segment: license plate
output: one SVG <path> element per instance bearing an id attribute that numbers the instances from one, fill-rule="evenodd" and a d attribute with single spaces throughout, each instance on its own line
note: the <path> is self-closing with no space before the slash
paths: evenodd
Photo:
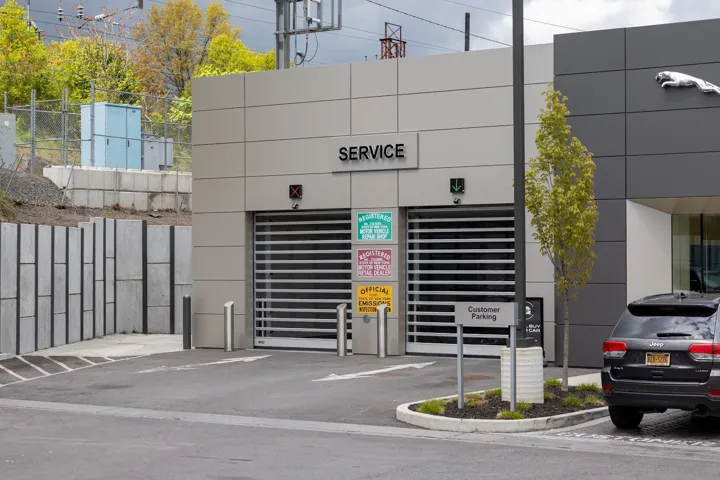
<path id="1" fill-rule="evenodd" d="M 657 366 L 666 367 L 670 365 L 670 353 L 646 353 L 646 366 Z"/>

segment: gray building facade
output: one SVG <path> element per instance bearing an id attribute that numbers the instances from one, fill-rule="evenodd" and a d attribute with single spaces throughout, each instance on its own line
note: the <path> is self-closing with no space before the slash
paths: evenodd
<path id="1" fill-rule="evenodd" d="M 355 354 L 375 354 L 377 303 L 389 303 L 389 350 L 392 355 L 454 353 L 453 302 L 512 300 L 514 293 L 514 219 L 512 215 L 512 53 L 501 49 L 195 79 L 193 83 L 193 298 L 195 346 L 208 348 L 223 347 L 223 304 L 231 299 L 236 304 L 236 345 L 242 348 L 284 348 L 335 349 L 336 305 L 347 303 L 351 346 Z M 676 290 L 718 292 L 720 283 L 720 135 L 713 134 L 720 119 L 720 93 L 701 91 L 693 86 L 663 87 L 655 80 L 660 71 L 673 71 L 720 84 L 720 21 L 697 22 L 559 35 L 552 45 L 526 46 L 526 154 L 532 158 L 542 94 L 552 80 L 567 98 L 573 132 L 595 156 L 597 167 L 595 184 L 600 216 L 596 231 L 596 263 L 590 281 L 571 305 L 571 366 L 596 367 L 602 364 L 601 345 L 628 302 L 645 295 Z M 563 311 L 555 296 L 552 264 L 540 254 L 527 218 L 527 291 L 549 361 L 561 358 Z M 467 354 L 497 356 L 507 333 L 490 329 L 465 329 Z"/>
<path id="2" fill-rule="evenodd" d="M 571 306 L 571 343 L 570 364 L 576 366 L 598 366 L 602 364 L 601 344 L 611 330 L 627 303 L 644 295 L 679 290 L 716 292 L 718 220 L 716 216 L 720 211 L 720 135 L 715 131 L 720 123 L 720 91 L 705 93 L 694 86 L 662 88 L 655 77 L 661 71 L 677 72 L 720 84 L 720 51 L 715 47 L 720 41 L 720 20 L 702 21 L 590 32 L 554 36 L 554 63 L 555 87 L 567 96 L 573 132 L 595 156 L 597 166 L 595 184 L 600 216 L 596 231 L 596 251 L 598 258 L 589 283 Z M 556 308 L 556 338 L 563 338 L 562 309 Z"/>
<path id="3" fill-rule="evenodd" d="M 391 304 L 388 321 L 390 355 L 454 353 L 453 302 L 479 299 L 511 300 L 514 293 L 514 222 L 512 214 L 512 52 L 503 49 L 194 79 L 193 84 L 193 275 L 194 338 L 197 347 L 223 346 L 223 304 L 231 299 L 236 305 L 236 345 L 243 348 L 335 348 L 336 305 L 348 303 L 351 347 L 355 354 L 374 354 L 376 347 L 375 305 L 383 300 Z M 528 292 L 544 325 L 548 358 L 554 356 L 554 287 L 551 266 L 528 231 Z M 553 77 L 552 44 L 526 47 L 527 157 L 535 155 L 534 138 L 543 94 Z M 497 356 L 508 334 L 504 331 L 467 329 L 467 350 L 469 354 Z"/>

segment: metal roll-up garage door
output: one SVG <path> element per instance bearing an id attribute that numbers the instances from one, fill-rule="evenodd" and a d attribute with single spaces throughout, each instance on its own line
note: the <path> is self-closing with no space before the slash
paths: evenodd
<path id="1" fill-rule="evenodd" d="M 512 301 L 514 294 L 514 223 L 512 207 L 409 209 L 407 217 L 407 271 L 408 275 L 407 302 L 407 352 L 412 353 L 435 354 L 451 354 L 456 352 L 456 328 L 454 324 L 454 302 L 501 301 Z M 475 328 L 465 327 L 464 332 L 465 352 L 470 355 L 499 355 L 499 346 L 506 344 L 507 329 Z"/>
<path id="2" fill-rule="evenodd" d="M 254 344 L 258 347 L 336 349 L 336 306 L 342 303 L 348 303 L 348 337 L 351 333 L 352 282 L 351 277 L 351 216 L 349 211 L 332 211 L 256 213 L 254 225 L 254 312 Z"/>

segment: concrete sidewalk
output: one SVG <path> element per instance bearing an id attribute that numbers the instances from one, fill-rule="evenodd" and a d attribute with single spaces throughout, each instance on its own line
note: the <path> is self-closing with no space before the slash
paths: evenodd
<path id="1" fill-rule="evenodd" d="M 101 338 L 84 341 L 34 352 L 30 355 L 53 356 L 113 357 L 126 357 L 166 353 L 182 351 L 182 335 L 155 334 L 151 335 L 139 334 L 115 334 Z"/>

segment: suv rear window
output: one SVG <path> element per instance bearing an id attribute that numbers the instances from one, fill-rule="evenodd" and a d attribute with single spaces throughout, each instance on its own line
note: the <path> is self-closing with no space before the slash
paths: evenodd
<path id="1" fill-rule="evenodd" d="M 613 332 L 612 336 L 618 338 L 680 338 L 703 340 L 712 340 L 715 335 L 716 318 L 714 308 L 709 306 L 677 305 L 662 306 L 652 305 L 636 305 L 628 308 L 623 314 Z"/>

